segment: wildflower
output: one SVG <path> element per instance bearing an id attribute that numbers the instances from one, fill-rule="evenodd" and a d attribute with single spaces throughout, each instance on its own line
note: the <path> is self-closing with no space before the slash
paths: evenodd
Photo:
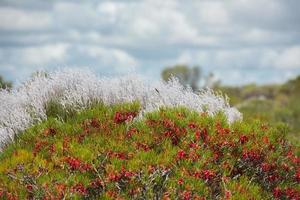
<path id="1" fill-rule="evenodd" d="M 56 129 L 52 128 L 48 128 L 44 130 L 44 136 L 50 136 L 48 135 L 53 136 L 57 134 L 57 133 Z"/>
<path id="2" fill-rule="evenodd" d="M 121 179 L 121 175 L 116 172 L 110 172 L 108 175 L 108 181 L 115 181 L 115 182 L 120 180 Z"/>
<path id="3" fill-rule="evenodd" d="M 283 196 L 283 191 L 279 188 L 277 187 L 273 189 L 273 196 L 276 198 L 281 198 L 282 194 Z"/>
<path id="4" fill-rule="evenodd" d="M 0 188 L 0 199 L 3 195 L 4 197 L 4 193 L 3 189 Z"/>
<path id="5" fill-rule="evenodd" d="M 191 122 L 191 123 L 188 124 L 188 126 L 190 129 L 194 129 L 198 127 L 197 126 L 196 124 Z"/>
<path id="6" fill-rule="evenodd" d="M 261 170 L 264 172 L 269 172 L 273 167 L 273 166 L 267 163 L 262 163 L 261 166 Z"/>
<path id="7" fill-rule="evenodd" d="M 189 191 L 183 191 L 181 194 L 183 200 L 190 200 L 192 197 L 192 193 Z"/>
<path id="8" fill-rule="evenodd" d="M 188 156 L 189 158 L 190 159 L 194 162 L 198 160 L 200 156 L 193 150 L 191 150 Z"/>
<path id="9" fill-rule="evenodd" d="M 66 185 L 62 183 L 59 183 L 55 185 L 56 191 L 57 189 L 58 194 L 63 194 L 64 193 L 66 189 Z"/>
<path id="10" fill-rule="evenodd" d="M 48 144 L 47 142 L 43 141 L 39 141 L 35 142 L 35 145 L 33 151 L 33 155 L 36 156 L 36 154 L 40 152 L 44 146 Z"/>
<path id="11" fill-rule="evenodd" d="M 127 160 L 128 159 L 128 155 L 127 157 L 126 153 L 122 152 L 116 152 L 115 154 L 114 152 L 114 157 L 116 157 L 118 159 L 123 160 Z"/>
<path id="12" fill-rule="evenodd" d="M 195 133 L 195 141 L 199 141 L 201 137 L 201 133 L 198 129 Z"/>
<path id="13" fill-rule="evenodd" d="M 136 117 L 137 116 L 137 112 L 116 112 L 114 116 L 114 122 L 118 124 L 123 123 L 127 121 L 129 121 Z"/>
<path id="14" fill-rule="evenodd" d="M 52 143 L 49 147 L 49 151 L 51 154 L 55 152 L 56 150 L 54 143 L 53 145 Z"/>
<path id="15" fill-rule="evenodd" d="M 197 171 L 192 175 L 196 178 L 201 178 L 201 172 L 199 171 Z"/>
<path id="16" fill-rule="evenodd" d="M 90 121 L 92 122 L 90 123 L 93 128 L 100 128 L 100 123 L 98 119 L 94 118 Z"/>
<path id="17" fill-rule="evenodd" d="M 72 157 L 68 157 L 66 158 L 65 159 L 65 160 L 69 166 L 71 170 L 80 170 L 82 172 L 88 171 L 92 169 L 92 166 L 91 165 L 87 163 L 83 163 L 80 159 Z"/>
<path id="18" fill-rule="evenodd" d="M 82 183 L 79 183 L 77 184 L 71 188 L 71 191 L 74 192 L 78 193 L 82 195 L 86 195 L 87 194 L 87 190 Z"/>
<path id="19" fill-rule="evenodd" d="M 201 176 L 201 178 L 207 181 L 211 181 L 212 180 L 216 177 L 216 173 L 214 171 L 210 170 L 203 170 Z"/>
<path id="20" fill-rule="evenodd" d="M 286 163 L 282 163 L 281 166 L 287 173 L 290 169 L 290 168 Z"/>
<path id="21" fill-rule="evenodd" d="M 33 186 L 31 184 L 27 184 L 29 185 L 26 185 L 26 189 L 29 191 L 32 191 L 33 190 Z"/>
<path id="22" fill-rule="evenodd" d="M 300 183 L 300 168 L 298 168 L 296 172 L 295 177 L 296 182 Z"/>
<path id="23" fill-rule="evenodd" d="M 183 185 L 184 181 L 182 178 L 179 178 L 177 182 L 179 185 Z"/>
<path id="24" fill-rule="evenodd" d="M 69 158 L 66 158 L 66 162 L 67 162 L 71 169 L 72 170 L 79 170 L 81 167 L 81 161 L 79 159 L 71 157 L 67 157 Z"/>
<path id="25" fill-rule="evenodd" d="M 262 140 L 264 144 L 269 144 L 269 138 L 267 136 L 263 136 Z"/>
<path id="26" fill-rule="evenodd" d="M 190 142 L 189 145 L 190 148 L 195 149 L 199 149 L 200 148 L 198 144 L 194 142 Z"/>
<path id="27" fill-rule="evenodd" d="M 248 138 L 246 135 L 242 135 L 242 137 L 241 135 L 239 140 L 241 144 L 246 144 L 244 143 L 248 142 L 249 139 Z"/>
<path id="28" fill-rule="evenodd" d="M 221 135 L 229 134 L 230 133 L 230 129 L 228 128 L 223 128 L 220 123 L 217 123 L 216 125 L 217 133 Z"/>
<path id="29" fill-rule="evenodd" d="M 101 179 L 97 178 L 95 179 L 90 182 L 90 186 L 93 188 L 102 187 L 104 187 L 105 184 Z"/>
<path id="30" fill-rule="evenodd" d="M 138 149 L 141 149 L 146 152 L 150 150 L 149 144 L 148 146 L 147 144 L 138 142 L 136 145 Z"/>
<path id="31" fill-rule="evenodd" d="M 229 200 L 231 196 L 231 192 L 229 190 L 225 190 L 225 199 L 228 200 Z"/>
<path id="32" fill-rule="evenodd" d="M 251 162 L 255 164 L 256 164 L 262 161 L 263 157 L 260 152 L 252 150 L 248 150 L 244 151 L 242 155 L 242 159 L 245 161 Z"/>
<path id="33" fill-rule="evenodd" d="M 279 178 L 277 174 L 272 174 L 274 175 L 269 175 L 267 178 L 270 183 L 277 181 Z"/>
<path id="34" fill-rule="evenodd" d="M 177 159 L 181 160 L 186 158 L 187 156 L 186 152 L 183 150 L 179 150 L 177 153 Z"/>
<path id="35" fill-rule="evenodd" d="M 85 172 L 86 171 L 90 171 L 92 168 L 91 164 L 87 163 L 83 163 L 85 164 L 81 164 L 81 166 L 80 171 Z"/>
<path id="36" fill-rule="evenodd" d="M 136 128 L 132 128 L 127 132 L 126 136 L 127 138 L 131 138 L 132 136 L 133 135 L 137 133 L 138 132 Z"/>
<path id="37" fill-rule="evenodd" d="M 292 188 L 288 188 L 285 190 L 285 194 L 287 198 L 287 199 L 291 199 L 295 200 L 293 199 L 298 200 L 300 197 L 300 193 L 296 190 Z"/>
<path id="38" fill-rule="evenodd" d="M 134 176 L 134 173 L 129 171 L 124 171 L 126 172 L 123 172 L 125 177 L 128 178 L 130 178 Z"/>

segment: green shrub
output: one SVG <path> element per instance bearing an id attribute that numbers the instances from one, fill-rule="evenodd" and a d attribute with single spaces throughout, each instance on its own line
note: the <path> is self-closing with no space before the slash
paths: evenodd
<path id="1" fill-rule="evenodd" d="M 288 131 L 287 127 L 283 125 L 270 127 L 257 121 L 247 122 L 239 122 L 229 125 L 224 115 L 220 113 L 213 118 L 204 113 L 198 113 L 182 107 L 172 108 L 162 108 L 158 111 L 146 114 L 141 120 L 137 118 L 140 107 L 138 103 L 109 106 L 98 105 L 72 116 L 64 114 L 64 110 L 53 105 L 49 106 L 49 116 L 53 116 L 46 121 L 25 131 L 15 142 L 7 147 L 0 155 L 0 199 L 132 199 L 280 199 L 298 199 L 300 192 L 300 169 L 299 148 L 291 145 L 286 138 Z M 57 120 L 57 116 L 64 116 L 65 121 Z"/>

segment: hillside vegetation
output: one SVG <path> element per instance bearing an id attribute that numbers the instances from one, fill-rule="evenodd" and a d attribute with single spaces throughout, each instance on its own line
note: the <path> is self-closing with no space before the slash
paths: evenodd
<path id="1" fill-rule="evenodd" d="M 47 120 L 32 127 L 17 135 L 13 142 L 5 146 L 3 151 L 0 155 L 0 199 L 185 199 L 300 199 L 300 169 L 299 148 L 293 147 L 285 137 L 288 133 L 288 129 L 283 124 L 273 127 L 254 121 L 250 123 L 237 121 L 229 125 L 225 116 L 221 111 L 213 116 L 183 107 L 162 107 L 158 110 L 147 113 L 143 118 L 136 118 L 142 109 L 140 102 L 110 105 L 98 104 L 77 113 L 68 113 L 60 106 L 49 106 L 47 112 Z"/>
<path id="2" fill-rule="evenodd" d="M 249 85 L 241 87 L 221 87 L 217 88 L 229 96 L 231 105 L 235 105 L 243 115 L 245 120 L 250 121 L 254 119 L 259 119 L 266 122 L 270 124 L 275 124 L 281 122 L 288 124 L 291 129 L 289 136 L 293 139 L 295 139 L 300 143 L 300 105 L 299 101 L 300 97 L 300 76 L 283 84 L 259 86 L 255 85 Z"/>

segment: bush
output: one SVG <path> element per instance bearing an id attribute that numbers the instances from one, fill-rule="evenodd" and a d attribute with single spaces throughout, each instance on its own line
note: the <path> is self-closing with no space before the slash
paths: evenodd
<path id="1" fill-rule="evenodd" d="M 147 199 L 299 199 L 300 191 L 300 167 L 299 150 L 288 142 L 285 137 L 288 131 L 284 125 L 270 127 L 257 121 L 251 123 L 237 122 L 229 125 L 225 115 L 221 113 L 211 116 L 204 112 L 198 112 L 182 107 L 165 108 L 146 114 L 145 118 L 136 118 L 141 110 L 140 103 L 130 103 L 111 106 L 101 104 L 72 116 L 68 116 L 64 122 L 51 117 L 46 121 L 27 130 L 13 143 L 8 146 L 0 155 L 0 198 L 7 199 Z"/>

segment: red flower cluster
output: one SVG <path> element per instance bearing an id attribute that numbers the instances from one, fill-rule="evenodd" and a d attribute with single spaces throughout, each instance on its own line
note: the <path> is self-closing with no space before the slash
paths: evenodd
<path id="1" fill-rule="evenodd" d="M 202 179 L 206 181 L 211 181 L 212 180 L 216 177 L 216 173 L 212 170 L 203 170 L 201 176 Z"/>
<path id="2" fill-rule="evenodd" d="M 130 180 L 134 175 L 135 177 L 135 173 L 134 173 L 131 171 L 127 170 L 124 168 L 122 168 L 120 172 L 113 172 L 109 173 L 108 177 L 108 181 L 118 182 L 118 181 L 122 180 L 126 181 L 124 180 Z"/>
<path id="3" fill-rule="evenodd" d="M 49 136 L 53 136 L 57 134 L 57 133 L 56 129 L 52 128 L 48 128 L 44 130 L 44 135 L 45 137 Z"/>
<path id="4" fill-rule="evenodd" d="M 150 146 L 144 143 L 138 142 L 136 144 L 137 149 L 141 149 L 146 152 L 150 150 L 152 148 L 148 147 Z"/>
<path id="5" fill-rule="evenodd" d="M 1 199 L 14 200 L 18 200 L 19 199 L 18 196 L 15 195 L 7 191 L 4 191 L 4 190 L 0 188 L 0 197 Z"/>
<path id="6" fill-rule="evenodd" d="M 200 141 L 200 138 L 203 142 L 207 142 L 208 138 L 208 132 L 206 128 L 204 128 L 200 131 L 201 130 L 196 130 L 195 135 L 195 141 Z"/>
<path id="7" fill-rule="evenodd" d="M 56 148 L 54 144 L 51 144 L 49 147 L 49 153 L 51 154 L 55 152 L 56 150 Z"/>
<path id="8" fill-rule="evenodd" d="M 123 123 L 127 121 L 129 121 L 136 117 L 137 116 L 137 112 L 116 112 L 114 116 L 114 122 L 118 124 Z"/>
<path id="9" fill-rule="evenodd" d="M 80 170 L 82 172 L 88 171 L 92 169 L 92 166 L 91 165 L 87 163 L 83 163 L 80 159 L 72 157 L 68 157 L 66 158 L 65 159 L 65 160 L 69 166 L 71 170 Z"/>
<path id="10" fill-rule="evenodd" d="M 300 183 L 300 168 L 298 168 L 296 172 L 295 177 L 296 182 Z"/>
<path id="11" fill-rule="evenodd" d="M 107 154 L 110 158 L 116 158 L 122 160 L 126 160 L 130 159 L 132 155 L 130 153 L 122 152 L 118 152 L 108 151 Z"/>
<path id="12" fill-rule="evenodd" d="M 181 138 L 184 133 L 185 135 L 186 130 L 185 129 L 181 129 L 175 125 L 173 121 L 166 119 L 162 121 L 162 123 L 165 128 L 168 129 L 164 132 L 164 136 L 170 138 L 172 142 L 173 145 L 178 145 L 179 141 L 180 143 L 180 138 Z"/>
<path id="13" fill-rule="evenodd" d="M 263 156 L 260 152 L 253 150 L 245 150 L 242 155 L 242 159 L 245 161 L 250 162 L 254 164 L 257 164 L 261 162 L 263 158 Z"/>
<path id="14" fill-rule="evenodd" d="M 275 168 L 276 167 L 272 164 L 266 163 L 262 163 L 261 166 L 261 170 L 264 172 L 269 172 Z"/>
<path id="15" fill-rule="evenodd" d="M 249 139 L 248 138 L 247 136 L 243 135 L 239 137 L 241 138 L 239 140 L 241 144 L 243 144 L 247 143 Z"/>
<path id="16" fill-rule="evenodd" d="M 231 130 L 228 128 L 223 128 L 220 123 L 217 123 L 216 125 L 217 133 L 221 135 L 229 134 Z"/>
<path id="17" fill-rule="evenodd" d="M 187 155 L 185 151 L 183 150 L 179 150 L 177 153 L 177 158 L 178 160 L 182 160 L 187 158 Z"/>
<path id="18" fill-rule="evenodd" d="M 99 178 L 95 179 L 90 182 L 90 187 L 95 188 L 100 187 L 104 187 L 105 184 L 104 181 Z"/>
<path id="19" fill-rule="evenodd" d="M 75 185 L 71 188 L 71 191 L 74 193 L 75 192 L 81 195 L 86 195 L 87 194 L 87 190 L 82 183 L 79 183 Z"/>
<path id="20" fill-rule="evenodd" d="M 36 154 L 40 152 L 42 149 L 43 148 L 47 145 L 49 144 L 45 141 L 37 141 L 35 144 L 33 151 L 33 155 L 36 156 Z"/>
<path id="21" fill-rule="evenodd" d="M 183 191 L 180 196 L 182 196 L 180 197 L 184 200 L 191 200 L 192 198 L 192 193 L 189 191 Z"/>
<path id="22" fill-rule="evenodd" d="M 197 171 L 192 175 L 196 178 L 199 178 L 204 180 L 207 181 L 211 181 L 217 177 L 216 173 L 214 172 L 216 171 L 210 170 L 203 170 L 201 171 Z"/>
<path id="23" fill-rule="evenodd" d="M 94 128 L 100 128 L 101 126 L 100 122 L 97 118 L 93 118 L 92 120 L 91 118 L 90 125 Z"/>
<path id="24" fill-rule="evenodd" d="M 183 178 L 179 178 L 177 182 L 179 185 L 183 185 L 184 183 L 184 182 Z"/>
<path id="25" fill-rule="evenodd" d="M 135 128 L 133 128 L 129 130 L 126 135 L 127 138 L 131 138 L 134 134 L 138 133 L 138 130 Z"/>
<path id="26" fill-rule="evenodd" d="M 193 124 L 192 122 L 188 124 L 188 127 L 191 129 L 195 129 L 199 127 L 194 123 Z"/>
<path id="27" fill-rule="evenodd" d="M 273 196 L 277 199 L 289 199 L 296 200 L 300 199 L 300 193 L 296 190 L 292 188 L 281 189 L 277 187 L 273 189 Z"/>

